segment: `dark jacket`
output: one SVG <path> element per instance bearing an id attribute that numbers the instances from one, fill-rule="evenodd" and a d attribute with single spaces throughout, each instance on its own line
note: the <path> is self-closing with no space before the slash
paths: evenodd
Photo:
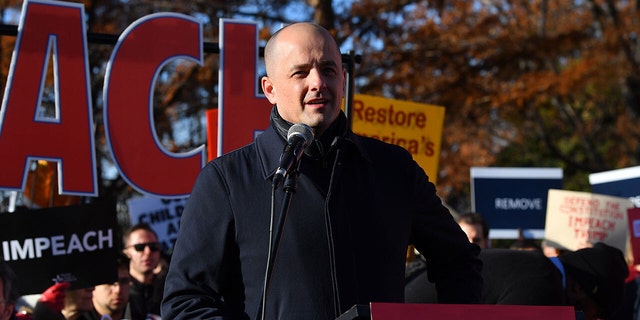
<path id="1" fill-rule="evenodd" d="M 87 320 L 102 320 L 104 316 L 99 313 L 94 306 L 93 310 L 90 311 L 84 315 L 84 319 Z M 130 310 L 129 306 L 127 306 L 127 308 L 124 313 L 122 317 L 122 320 L 144 320 L 148 319 L 146 317 L 136 318 L 132 316 Z"/>
<path id="2" fill-rule="evenodd" d="M 131 281 L 129 301 L 129 305 L 131 312 L 132 320 L 145 320 L 149 314 L 160 316 L 160 307 L 163 295 L 164 284 L 165 278 L 162 276 L 156 276 L 153 281 L 149 284 L 142 283 L 132 277 Z"/>
<path id="3" fill-rule="evenodd" d="M 614 320 L 623 320 L 638 319 L 638 312 L 637 307 L 640 302 L 640 277 L 636 277 L 636 278 L 626 282 L 625 285 L 624 295 L 619 307 L 610 319 Z"/>
<path id="4" fill-rule="evenodd" d="M 481 252 L 480 257 L 485 267 L 482 274 L 485 281 L 485 288 L 482 302 L 490 304 L 533 305 L 561 306 L 566 304 L 561 273 L 551 260 L 539 251 L 529 251 L 506 249 L 488 249 Z"/>
<path id="5" fill-rule="evenodd" d="M 551 260 L 538 251 L 528 251 L 508 249 L 483 249 L 479 256 L 483 264 L 483 270 L 484 288 L 482 298 L 482 303 L 487 304 L 510 305 L 536 305 L 557 306 L 566 305 L 566 301 L 562 281 L 562 275 L 560 271 Z M 407 283 L 405 289 L 405 303 L 437 303 L 434 286 L 426 282 L 426 269 L 421 258 L 407 265 Z"/>
<path id="6" fill-rule="evenodd" d="M 99 314 L 95 308 L 94 309 L 88 312 L 85 316 L 86 320 L 101 320 L 102 316 L 103 315 Z"/>
<path id="7" fill-rule="evenodd" d="M 430 260 L 430 277 L 439 284 L 441 301 L 455 303 L 479 302 L 482 287 L 481 264 L 477 257 L 479 247 L 471 244 L 436 194 L 435 187 L 407 151 L 399 147 L 348 132 L 328 153 L 335 155 L 335 161 L 313 161 L 305 154 L 301 161 L 298 183 L 286 220 L 266 300 L 266 319 L 334 319 L 353 305 L 374 302 L 402 302 L 404 297 L 404 272 L 407 246 L 412 243 Z M 268 251 L 271 202 L 271 179 L 286 141 L 270 126 L 252 144 L 219 157 L 206 165 L 197 180 L 184 211 L 165 286 L 162 316 L 168 319 L 189 319 L 217 317 L 227 319 L 252 319 L 256 317 L 260 303 Z M 280 187 L 275 194 L 275 213 L 280 215 L 284 193 Z"/>

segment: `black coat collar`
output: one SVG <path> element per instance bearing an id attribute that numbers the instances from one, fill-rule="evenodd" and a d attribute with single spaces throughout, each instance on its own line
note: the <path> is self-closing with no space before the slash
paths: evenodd
<path id="1" fill-rule="evenodd" d="M 267 180 L 271 178 L 279 165 L 280 157 L 285 146 L 285 141 L 276 131 L 273 126 L 269 126 L 264 132 L 257 136 L 255 143 L 258 158 L 259 157 L 264 179 Z M 349 145 L 353 146 L 357 153 L 367 161 L 370 163 L 371 159 L 365 147 L 366 138 L 357 135 L 348 129 L 341 142 L 342 144 L 341 149 Z"/>

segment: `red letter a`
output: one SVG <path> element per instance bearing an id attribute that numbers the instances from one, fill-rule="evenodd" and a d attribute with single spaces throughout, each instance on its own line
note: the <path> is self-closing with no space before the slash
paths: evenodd
<path id="1" fill-rule="evenodd" d="M 17 40 L 13 55 L 5 93 L 0 112 L 0 148 L 2 156 L 2 167 L 0 171 L 0 188 L 24 190 L 27 165 L 30 159 L 46 159 L 59 162 L 60 194 L 97 195 L 97 183 L 92 129 L 92 107 L 89 86 L 87 48 L 84 24 L 84 7 L 80 4 L 63 2 L 33 1 L 24 2 Z M 43 86 L 47 72 L 50 51 L 53 55 L 53 70 L 55 91 L 55 117 L 45 117 L 39 114 L 43 93 Z"/>

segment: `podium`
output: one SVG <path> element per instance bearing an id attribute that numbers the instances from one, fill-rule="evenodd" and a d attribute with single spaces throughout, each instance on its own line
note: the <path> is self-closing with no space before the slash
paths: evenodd
<path id="1" fill-rule="evenodd" d="M 354 306 L 340 316 L 336 320 L 420 320 L 428 318 L 430 320 L 466 320 L 470 319 L 481 320 L 537 320 L 541 319 L 550 320 L 584 320 L 583 312 L 575 312 L 573 306 L 545 306 L 511 305 L 465 304 L 414 304 L 392 303 L 370 303 L 370 305 L 359 304 Z"/>

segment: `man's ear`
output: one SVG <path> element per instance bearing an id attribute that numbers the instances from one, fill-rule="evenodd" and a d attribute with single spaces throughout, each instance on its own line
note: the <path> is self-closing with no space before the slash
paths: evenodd
<path id="1" fill-rule="evenodd" d="M 261 83 L 262 89 L 265 95 L 271 104 L 275 105 L 276 103 L 276 90 L 271 79 L 267 76 L 263 76 L 261 79 Z"/>

